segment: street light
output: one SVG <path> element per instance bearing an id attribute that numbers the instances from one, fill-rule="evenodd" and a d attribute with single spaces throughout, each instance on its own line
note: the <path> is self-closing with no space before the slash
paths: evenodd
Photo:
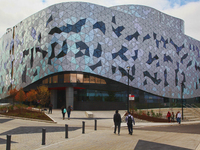
<path id="1" fill-rule="evenodd" d="M 127 66 L 128 76 L 128 83 L 127 96 L 127 112 L 129 112 L 129 76 L 130 66 Z"/>
<path id="2" fill-rule="evenodd" d="M 185 83 L 181 82 L 181 95 L 182 107 L 182 120 L 184 120 L 183 115 L 183 88 L 184 84 Z"/>

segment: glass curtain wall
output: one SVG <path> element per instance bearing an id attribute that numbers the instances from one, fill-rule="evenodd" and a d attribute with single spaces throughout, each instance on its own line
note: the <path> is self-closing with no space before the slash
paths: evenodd
<path id="1" fill-rule="evenodd" d="M 75 96 L 77 101 L 88 102 L 94 102 L 98 101 L 105 102 L 126 102 L 127 96 L 126 98 L 127 93 L 128 92 L 124 91 L 117 92 L 111 91 L 95 90 L 89 89 L 76 89 L 75 92 Z"/>

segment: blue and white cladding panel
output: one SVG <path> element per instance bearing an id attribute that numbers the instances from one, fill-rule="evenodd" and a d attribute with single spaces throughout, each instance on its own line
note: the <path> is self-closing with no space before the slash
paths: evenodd
<path id="1" fill-rule="evenodd" d="M 17 24 L 11 31 L 5 34 L 0 40 L 0 62 L 1 66 L 0 71 L 0 88 L 1 98 L 7 97 L 7 92 L 12 83 L 15 88 L 25 87 L 34 82 L 48 75 L 60 72 L 69 71 L 80 71 L 95 74 L 126 84 L 128 79 L 128 73 L 126 67 L 130 65 L 130 86 L 162 97 L 177 98 L 181 98 L 181 83 L 183 83 L 184 89 L 183 98 L 189 98 L 198 97 L 200 94 L 199 88 L 200 62 L 199 54 L 200 42 L 184 34 L 184 22 L 177 18 L 167 15 L 149 7 L 134 5 L 117 6 L 109 8 L 89 3 L 75 2 L 69 2 L 53 5 L 31 16 Z M 12 66 L 13 68 L 13 77 L 12 74 Z"/>

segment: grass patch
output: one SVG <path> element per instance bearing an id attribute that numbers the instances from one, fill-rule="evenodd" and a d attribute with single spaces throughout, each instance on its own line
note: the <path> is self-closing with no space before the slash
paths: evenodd
<path id="1" fill-rule="evenodd" d="M 0 114 L 8 116 L 13 116 L 26 118 L 35 119 L 50 121 L 52 121 L 51 118 L 48 117 L 45 113 L 38 110 L 39 111 L 33 110 L 32 110 L 24 108 L 18 108 L 20 109 L 16 109 L 14 110 L 10 109 L 9 111 L 5 113 L 6 112 L 1 112 Z"/>

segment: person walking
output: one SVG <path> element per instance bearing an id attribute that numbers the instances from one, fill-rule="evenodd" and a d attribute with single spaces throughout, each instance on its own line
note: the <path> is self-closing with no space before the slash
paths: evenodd
<path id="1" fill-rule="evenodd" d="M 49 115 L 51 113 L 52 115 L 52 110 L 53 104 L 51 102 L 49 105 Z"/>
<path id="2" fill-rule="evenodd" d="M 167 116 L 168 120 L 168 122 L 170 122 L 171 114 L 168 110 Z"/>
<path id="3" fill-rule="evenodd" d="M 68 106 L 67 111 L 68 116 L 68 120 L 70 120 L 70 115 L 72 110 L 72 106 Z"/>
<path id="4" fill-rule="evenodd" d="M 120 130 L 121 120 L 121 116 L 118 112 L 118 110 L 116 110 L 115 115 L 114 113 L 113 119 L 115 127 L 114 128 L 114 132 L 116 135 L 116 128 L 118 128 L 118 135 L 120 135 Z"/>
<path id="5" fill-rule="evenodd" d="M 130 112 L 128 112 L 128 116 L 127 114 L 125 121 L 126 120 L 128 128 L 128 131 L 131 136 L 133 132 L 133 123 L 135 126 L 135 122 L 133 117 Z"/>
<path id="6" fill-rule="evenodd" d="M 177 121 L 180 125 L 181 121 L 181 115 L 180 111 L 178 111 L 177 116 Z"/>
<path id="7" fill-rule="evenodd" d="M 65 118 L 66 109 L 64 105 L 61 109 L 63 117 L 63 121 Z"/>
<path id="8" fill-rule="evenodd" d="M 171 117 L 171 121 L 174 122 L 174 112 L 172 112 Z"/>

